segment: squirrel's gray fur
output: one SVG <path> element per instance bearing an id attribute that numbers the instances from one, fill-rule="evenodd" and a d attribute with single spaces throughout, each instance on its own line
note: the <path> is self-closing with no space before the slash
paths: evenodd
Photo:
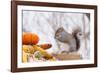
<path id="1" fill-rule="evenodd" d="M 76 51 L 78 47 L 77 47 L 79 43 L 78 44 L 78 40 L 76 36 L 74 35 L 77 33 L 74 32 L 71 34 L 65 31 L 63 27 L 59 27 L 61 28 L 58 28 L 55 34 L 55 38 L 59 41 L 61 42 L 69 45 L 69 51 L 71 52 Z"/>

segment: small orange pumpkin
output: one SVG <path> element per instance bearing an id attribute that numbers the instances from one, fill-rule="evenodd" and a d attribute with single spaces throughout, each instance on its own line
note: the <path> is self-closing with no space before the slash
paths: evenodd
<path id="1" fill-rule="evenodd" d="M 39 41 L 39 39 L 38 35 L 30 32 L 24 32 L 22 36 L 22 43 L 28 45 L 28 44 L 32 44 L 36 45 Z"/>

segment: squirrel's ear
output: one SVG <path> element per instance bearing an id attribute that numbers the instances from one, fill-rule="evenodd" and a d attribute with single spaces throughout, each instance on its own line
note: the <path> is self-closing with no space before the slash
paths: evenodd
<path id="1" fill-rule="evenodd" d="M 63 27 L 59 27 L 63 30 L 65 29 Z"/>
<path id="2" fill-rule="evenodd" d="M 64 29 L 65 28 L 61 27 L 57 29 L 57 33 L 58 32 L 64 31 Z"/>

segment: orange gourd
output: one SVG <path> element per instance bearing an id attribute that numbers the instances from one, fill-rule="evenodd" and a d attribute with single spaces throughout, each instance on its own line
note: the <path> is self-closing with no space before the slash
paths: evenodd
<path id="1" fill-rule="evenodd" d="M 35 45 L 39 42 L 39 38 L 37 34 L 32 33 L 28 32 L 24 32 L 22 36 L 22 44 L 30 45 L 34 44 Z"/>
<path id="2" fill-rule="evenodd" d="M 44 50 L 48 49 L 52 47 L 52 44 L 46 44 L 48 43 L 44 44 L 39 44 L 38 46 L 44 49 Z"/>

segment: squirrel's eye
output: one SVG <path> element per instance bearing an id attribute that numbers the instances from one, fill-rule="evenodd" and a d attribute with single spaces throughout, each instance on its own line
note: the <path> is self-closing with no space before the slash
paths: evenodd
<path id="1" fill-rule="evenodd" d="M 79 36 L 83 35 L 81 34 L 83 33 L 79 33 Z"/>
<path id="2" fill-rule="evenodd" d="M 62 35 L 58 35 L 59 39 L 61 36 Z"/>

